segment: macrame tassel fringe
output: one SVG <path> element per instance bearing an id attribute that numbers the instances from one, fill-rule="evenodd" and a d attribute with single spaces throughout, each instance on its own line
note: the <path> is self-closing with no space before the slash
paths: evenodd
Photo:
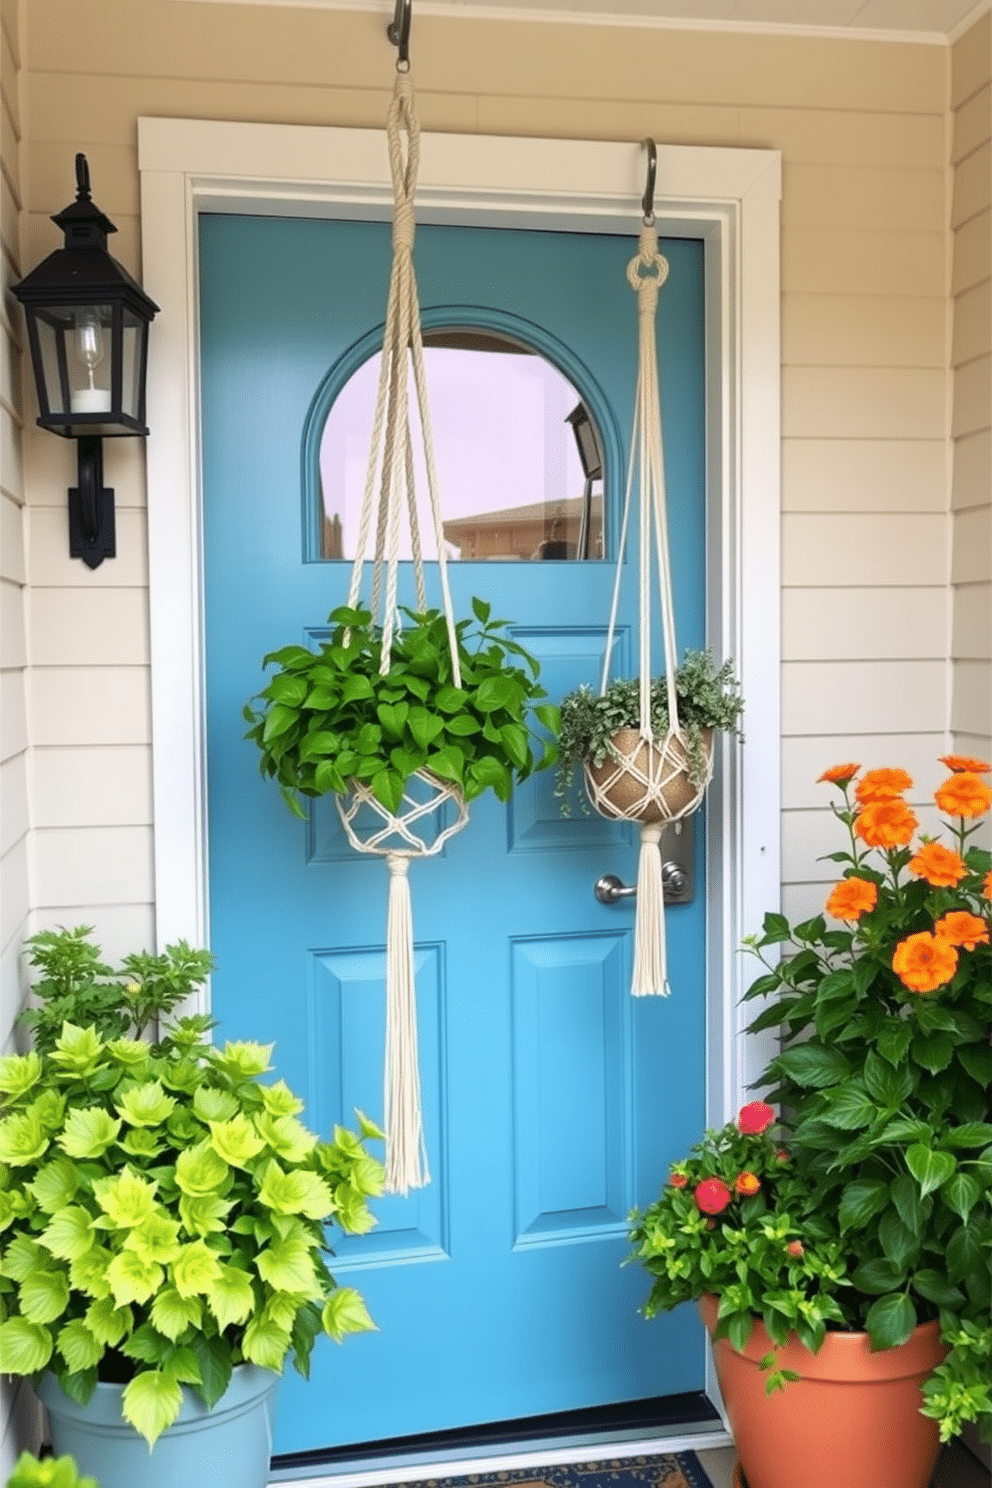
<path id="1" fill-rule="evenodd" d="M 640 832 L 641 842 L 638 871 L 634 939 L 634 959 L 631 992 L 634 996 L 671 995 L 667 979 L 662 862 L 660 843 L 662 828 L 655 824 L 643 824 Z"/>
<path id="2" fill-rule="evenodd" d="M 386 1016 L 384 1106 L 386 1132 L 386 1192 L 405 1194 L 412 1188 L 421 1187 L 430 1182 L 421 1113 L 412 915 L 408 875 L 409 858 L 397 852 L 386 855 L 390 873 L 387 921 L 386 967 Z"/>

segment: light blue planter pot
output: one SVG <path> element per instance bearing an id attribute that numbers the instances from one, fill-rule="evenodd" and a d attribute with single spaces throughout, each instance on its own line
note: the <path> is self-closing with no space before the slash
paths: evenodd
<path id="1" fill-rule="evenodd" d="M 179 1418 L 158 1439 L 151 1453 L 146 1442 L 121 1416 L 122 1385 L 98 1383 L 86 1408 L 66 1397 L 54 1375 L 46 1372 L 36 1390 L 47 1410 L 55 1457 L 71 1453 L 81 1473 L 93 1476 L 101 1488 L 265 1488 L 268 1479 L 278 1375 L 250 1364 L 236 1367 L 230 1386 L 212 1411 L 208 1411 L 197 1396 L 186 1388 Z"/>

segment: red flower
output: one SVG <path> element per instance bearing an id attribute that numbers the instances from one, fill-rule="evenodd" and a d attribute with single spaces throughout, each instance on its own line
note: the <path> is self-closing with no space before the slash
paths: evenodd
<path id="1" fill-rule="evenodd" d="M 785 1163 L 790 1160 L 790 1153 L 785 1149 L 777 1149 L 775 1153 L 776 1162 Z"/>
<path id="2" fill-rule="evenodd" d="M 738 1195 L 747 1197 L 756 1194 L 761 1189 L 761 1182 L 753 1172 L 745 1171 L 736 1176 L 734 1188 Z"/>
<path id="3" fill-rule="evenodd" d="M 721 1179 L 711 1178 L 702 1181 L 695 1190 L 694 1199 L 697 1207 L 703 1214 L 714 1215 L 721 1213 L 729 1204 L 732 1197 L 730 1189 Z"/>
<path id="4" fill-rule="evenodd" d="M 786 1253 L 791 1257 L 798 1259 L 803 1257 L 804 1253 L 804 1247 L 801 1241 L 794 1240 L 787 1243 L 785 1247 Z"/>
<path id="5" fill-rule="evenodd" d="M 681 1189 L 687 1186 L 688 1180 L 685 1174 L 678 1172 L 671 1172 L 668 1178 L 668 1185 L 677 1189 Z"/>
<path id="6" fill-rule="evenodd" d="M 740 1110 L 738 1120 L 738 1128 L 743 1134 L 757 1135 L 766 1131 L 775 1121 L 775 1112 L 771 1106 L 761 1101 L 753 1101 L 746 1105 Z"/>

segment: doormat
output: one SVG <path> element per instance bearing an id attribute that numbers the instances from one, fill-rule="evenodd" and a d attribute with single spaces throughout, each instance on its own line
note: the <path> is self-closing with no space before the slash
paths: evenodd
<path id="1" fill-rule="evenodd" d="M 692 1450 L 676 1453 L 587 1462 L 447 1477 L 435 1477 L 401 1485 L 390 1485 L 390 1488 L 712 1488 L 711 1481 Z"/>

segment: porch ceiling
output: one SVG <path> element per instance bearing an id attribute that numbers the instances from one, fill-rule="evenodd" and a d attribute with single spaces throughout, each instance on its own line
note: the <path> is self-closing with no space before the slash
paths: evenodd
<path id="1" fill-rule="evenodd" d="M 418 8 L 429 13 L 550 14 L 601 19 L 611 17 L 694 27 L 772 31 L 902 38 L 915 40 L 952 41 L 989 9 L 989 0 L 424 0 Z M 239 3 L 366 9 L 392 14 L 391 0 L 234 0 Z"/>

